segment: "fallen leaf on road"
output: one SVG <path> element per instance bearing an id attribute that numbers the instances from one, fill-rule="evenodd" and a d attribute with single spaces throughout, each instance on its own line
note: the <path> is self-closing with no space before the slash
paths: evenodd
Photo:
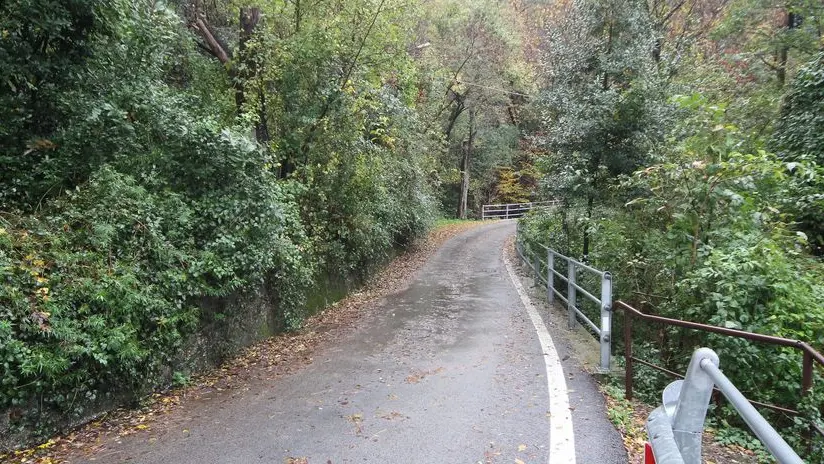
<path id="1" fill-rule="evenodd" d="M 406 382 L 412 384 L 416 384 L 420 382 L 425 376 L 432 375 L 440 373 L 444 371 L 444 367 L 440 367 L 430 371 L 416 371 L 405 378 Z"/>
<path id="2" fill-rule="evenodd" d="M 309 462 L 308 458 L 304 457 L 297 457 L 299 458 L 292 457 L 288 457 L 284 460 L 284 464 L 309 464 Z"/>

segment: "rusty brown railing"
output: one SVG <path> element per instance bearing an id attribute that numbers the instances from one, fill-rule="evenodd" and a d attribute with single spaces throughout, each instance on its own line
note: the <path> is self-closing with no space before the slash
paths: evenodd
<path id="1" fill-rule="evenodd" d="M 675 377 L 682 377 L 681 375 L 641 359 L 634 357 L 632 351 L 632 327 L 633 319 L 637 318 L 646 321 L 724 335 L 772 345 L 790 347 L 803 352 L 802 371 L 802 396 L 808 394 L 813 386 L 813 375 L 814 363 L 824 367 L 824 356 L 807 343 L 802 341 L 744 331 L 681 320 L 646 314 L 622 301 L 616 301 L 613 308 L 623 310 L 625 315 L 624 324 L 624 337 L 626 370 L 625 375 L 625 394 L 627 399 L 631 400 L 633 396 L 633 374 L 635 362 L 642 364 Z M 792 415 L 799 415 L 798 411 L 774 405 L 751 401 L 755 405 Z"/>

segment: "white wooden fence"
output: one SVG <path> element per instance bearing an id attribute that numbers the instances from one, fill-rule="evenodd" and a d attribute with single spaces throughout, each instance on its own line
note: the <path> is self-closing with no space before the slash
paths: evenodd
<path id="1" fill-rule="evenodd" d="M 483 205 L 481 213 L 482 220 L 491 219 L 512 219 L 521 217 L 534 208 L 555 206 L 561 203 L 557 199 L 550 201 L 546 201 L 522 203 L 498 204 Z"/>

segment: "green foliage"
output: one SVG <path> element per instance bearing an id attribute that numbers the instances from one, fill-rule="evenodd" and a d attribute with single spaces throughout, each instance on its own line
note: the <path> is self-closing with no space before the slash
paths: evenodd
<path id="1" fill-rule="evenodd" d="M 513 168 L 505 167 L 498 170 L 498 178 L 494 201 L 497 203 L 519 203 L 528 202 L 532 192 L 522 184 L 519 173 L 514 172 Z"/>
<path id="2" fill-rule="evenodd" d="M 659 126 L 652 119 L 660 116 L 656 99 L 660 92 L 650 52 L 654 38 L 651 22 L 644 6 L 638 1 L 574 1 L 559 27 L 549 31 L 551 46 L 547 55 L 547 74 L 552 78 L 539 104 L 543 111 L 543 126 L 547 131 L 539 140 L 549 154 L 540 162 L 544 172 L 553 172 L 552 181 L 543 185 L 550 196 L 570 202 L 580 199 L 590 199 L 599 194 L 618 175 L 631 173 L 643 163 Z"/>
<path id="3" fill-rule="evenodd" d="M 822 103 L 824 99 L 824 53 L 820 55 L 800 70 L 786 99 L 775 135 L 775 145 L 784 159 L 791 160 L 809 160 L 821 164 L 824 160 L 822 149 L 824 145 L 824 130 L 824 107 Z"/>
<path id="4" fill-rule="evenodd" d="M 768 463 L 774 462 L 769 453 L 761 442 L 750 433 L 739 428 L 732 427 L 730 423 L 725 420 L 721 420 L 718 428 L 714 430 L 714 437 L 716 442 L 722 445 L 730 446 L 732 445 L 753 451 L 757 458 L 758 462 Z"/>
<path id="5" fill-rule="evenodd" d="M 19 407 L 28 411 L 33 420 L 46 420 L 51 409 L 81 417 L 87 402 L 119 392 L 141 392 L 166 379 L 163 373 L 184 341 L 199 326 L 194 298 L 204 295 L 225 295 L 260 281 L 275 268 L 283 312 L 299 311 L 308 275 L 297 249 L 284 233 L 284 226 L 297 219 L 271 184 L 257 190 L 250 179 L 227 208 L 226 199 L 193 201 L 191 197 L 167 190 L 153 193 L 131 178 L 105 166 L 78 190 L 57 201 L 51 214 L 35 218 L 17 218 L 4 229 L 0 249 L 2 280 L 0 299 L 4 323 L 0 357 L 5 360 L 1 407 Z M 40 397 L 39 408 L 31 408 L 31 398 Z M 246 216 L 248 223 L 226 220 Z M 255 201 L 241 201 L 249 194 Z"/>
<path id="6" fill-rule="evenodd" d="M 106 169 L 71 197 L 71 207 L 45 220 L 22 218 L 3 231 L 0 253 L 3 275 L 0 299 L 4 323 L 0 356 L 4 361 L 0 406 L 22 408 L 36 420 L 48 417 L 40 415 L 54 408 L 76 416 L 82 414 L 85 403 L 119 390 L 141 390 L 159 377 L 159 372 L 182 341 L 182 335 L 196 327 L 197 310 L 185 300 L 188 293 L 187 274 L 178 264 L 191 258 L 173 244 L 176 234 L 184 231 L 190 211 L 177 195 L 154 196 L 135 184 L 133 180 Z M 40 398 L 38 408 L 31 408 L 31 398 Z"/>
<path id="7" fill-rule="evenodd" d="M 231 324 L 232 314 L 200 314 L 203 300 L 250 294 L 264 287 L 278 306 L 272 316 L 285 328 L 298 328 L 306 315 L 306 294 L 324 274 L 349 281 L 363 278 L 397 249 L 425 233 L 435 214 L 429 171 L 440 141 L 427 127 L 416 104 L 418 74 L 400 25 L 412 22 L 412 12 L 399 2 L 351 2 L 303 12 L 298 29 L 292 4 L 267 5 L 289 15 L 270 15 L 225 66 L 198 50 L 198 37 L 181 25 L 181 17 L 161 2 L 20 0 L 0 5 L 0 103 L 9 110 L 0 115 L 0 316 L 0 411 L 13 410 L 13 430 L 45 431 L 84 418 L 91 409 L 119 404 L 158 386 L 186 381 L 187 366 L 177 366 L 183 347 L 206 326 Z M 250 141 L 249 128 L 265 122 L 272 138 Z M 210 14 L 238 17 L 227 6 L 214 4 Z M 236 108 L 236 90 L 245 91 L 243 106 Z"/>
<path id="8" fill-rule="evenodd" d="M 42 137 L 51 133 L 60 120 L 57 103 L 61 93 L 78 84 L 78 75 L 91 51 L 96 35 L 107 35 L 103 15 L 107 5 L 102 1 L 97 9 L 92 1 L 37 1 L 21 0 L 5 2 L 0 7 L 0 77 L 0 103 L 5 109 L 0 117 L 0 145 L 4 148 L 0 154 L 0 162 L 4 166 L 0 179 L 4 187 L 0 197 L 0 207 L 6 208 L 6 197 L 18 197 L 26 194 L 25 190 L 33 177 L 27 170 L 27 157 L 34 158 L 41 151 L 47 152 L 55 145 Z"/>
<path id="9" fill-rule="evenodd" d="M 572 2 L 557 26 L 548 32 L 550 44 L 545 60 L 545 71 L 550 81 L 537 104 L 542 116 L 542 130 L 536 137 L 536 142 L 546 153 L 538 159 L 537 168 L 546 175 L 538 182 L 547 197 L 563 201 L 564 208 L 585 204 L 582 218 L 572 211 L 564 212 L 562 228 L 564 234 L 570 230 L 569 220 L 577 221 L 582 238 L 580 251 L 569 252 L 587 261 L 594 250 L 591 231 L 596 208 L 619 201 L 613 188 L 620 177 L 630 174 L 649 160 L 651 151 L 659 142 L 669 111 L 664 102 L 663 81 L 654 63 L 652 51 L 656 41 L 652 18 L 643 2 L 578 0 Z"/>
<path id="10" fill-rule="evenodd" d="M 798 230 L 806 234 L 814 252 L 818 255 L 824 254 L 824 197 L 821 184 L 822 164 L 824 160 L 824 139 L 821 134 L 824 130 L 824 108 L 822 104 L 824 97 L 824 56 L 820 55 L 800 70 L 785 100 L 784 106 L 774 134 L 772 143 L 781 158 L 792 162 L 794 194 L 788 208 L 793 214 Z"/>
<path id="11" fill-rule="evenodd" d="M 521 130 L 525 122 L 526 94 L 533 93 L 533 65 L 525 59 L 523 49 L 529 39 L 522 34 L 521 18 L 513 4 L 492 1 L 460 2 L 452 0 L 435 0 L 422 9 L 418 31 L 420 48 L 415 52 L 422 78 L 418 88 L 417 98 L 421 113 L 442 132 L 433 152 L 437 154 L 431 174 L 440 190 L 443 212 L 456 212 L 465 192 L 468 213 L 477 212 L 483 204 L 494 201 L 499 180 L 496 175 L 498 168 L 519 167 Z M 468 190 L 462 193 L 463 177 L 468 178 Z M 465 171 L 461 165 L 466 154 L 469 169 Z M 470 134 L 472 139 L 471 149 L 469 145 Z"/>
<path id="12" fill-rule="evenodd" d="M 624 391 L 622 387 L 610 384 L 607 384 L 602 387 L 606 395 L 612 399 L 610 406 L 607 410 L 608 419 L 620 430 L 628 430 L 632 424 L 634 410 L 631 403 L 624 397 Z"/>
<path id="13" fill-rule="evenodd" d="M 824 267 L 810 252 L 819 250 L 820 173 L 815 128 L 817 60 L 802 72 L 787 97 L 784 115 L 775 133 L 775 146 L 784 148 L 777 156 L 764 150 L 766 135 L 753 129 L 763 125 L 744 115 L 748 112 L 776 113 L 776 108 L 757 98 L 747 102 L 716 91 L 712 82 L 700 82 L 713 91 L 677 94 L 684 86 L 671 86 L 669 100 L 676 110 L 665 140 L 666 150 L 652 155 L 633 174 L 601 187 L 600 195 L 613 200 L 590 210 L 573 200 L 571 207 L 531 216 L 522 229 L 530 237 L 573 255 L 588 236 L 592 242 L 591 263 L 615 274 L 615 296 L 653 314 L 807 341 L 820 349 L 824 338 Z M 636 323 L 634 349 L 637 356 L 683 373 L 694 349 L 706 345 L 718 351 L 724 371 L 750 399 L 804 409 L 804 417 L 794 421 L 778 415 L 768 417 L 800 451 L 808 448 L 799 437 L 812 420 L 817 420 L 823 397 L 816 391 L 801 401 L 801 355 L 797 350 L 759 345 L 739 339 Z M 554 166 L 541 165 L 545 184 L 564 185 L 574 172 L 578 157 L 556 157 Z M 642 366 L 635 377 L 640 395 L 656 402 L 667 379 Z M 742 426 L 740 419 L 726 407 L 715 411 L 718 423 Z M 737 432 L 721 432 L 721 441 L 750 446 L 753 441 Z M 600 91 L 592 88 L 588 94 L 596 98 Z M 584 197 L 586 190 L 573 193 Z"/>

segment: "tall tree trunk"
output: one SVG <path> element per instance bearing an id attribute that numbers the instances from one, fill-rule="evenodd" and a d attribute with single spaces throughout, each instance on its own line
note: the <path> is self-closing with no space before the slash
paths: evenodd
<path id="1" fill-rule="evenodd" d="M 475 120 L 475 109 L 469 111 L 469 131 L 468 140 L 464 149 L 461 164 L 461 177 L 460 196 L 458 208 L 458 218 L 462 219 L 466 219 L 467 215 L 467 207 L 469 184 L 469 164 L 474 145 L 475 130 L 474 126 Z"/>
<path id="2" fill-rule="evenodd" d="M 583 243 L 582 258 L 582 262 L 588 263 L 588 257 L 590 250 L 590 236 L 588 226 L 591 221 L 593 208 L 594 204 L 594 193 L 589 193 L 587 200 L 587 207 L 586 211 L 587 217 L 587 224 L 584 228 L 583 233 Z"/>
<path id="3" fill-rule="evenodd" d="M 455 105 L 452 110 L 448 119 L 447 125 L 444 131 L 445 138 L 449 139 L 451 133 L 454 127 L 457 120 L 466 108 L 465 103 L 465 95 L 460 94 L 456 92 L 453 92 L 454 99 Z"/>
<path id="4" fill-rule="evenodd" d="M 267 123 L 265 89 L 262 84 L 251 85 L 253 80 L 259 76 L 260 68 L 260 63 L 250 56 L 246 55 L 247 44 L 261 20 L 261 12 L 259 7 L 242 7 L 239 12 L 240 33 L 237 54 L 233 55 L 226 42 L 220 39 L 199 12 L 194 13 L 197 17 L 191 25 L 201 36 L 206 43 L 198 45 L 213 55 L 228 69 L 229 78 L 235 93 L 236 109 L 238 116 L 243 113 L 247 98 L 247 93 L 251 91 L 256 92 L 258 96 L 257 109 L 258 121 L 254 129 L 255 140 L 266 147 L 271 139 Z M 237 62 L 244 62 L 245 66 L 239 66 Z"/>
<path id="5" fill-rule="evenodd" d="M 263 145 L 268 151 L 268 143 L 270 142 L 271 138 L 268 126 L 268 122 L 266 104 L 266 98 L 265 89 L 261 87 L 259 90 L 258 121 L 255 128 L 255 135 L 257 142 Z"/>
<path id="6" fill-rule="evenodd" d="M 301 12 L 302 14 L 301 7 L 301 1 L 299 0 L 295 0 L 295 25 L 294 23 L 295 31 L 296 33 L 300 32 L 301 24 Z"/>
<path id="7" fill-rule="evenodd" d="M 568 222 L 568 214 L 569 204 L 565 199 L 561 207 L 562 221 L 562 230 L 564 239 L 565 247 L 561 252 L 570 255 L 572 251 L 570 243 L 570 230 Z"/>
<path id="8" fill-rule="evenodd" d="M 235 95 L 238 112 L 242 112 L 243 106 L 246 102 L 246 93 L 250 91 L 250 82 L 258 77 L 260 65 L 254 57 L 246 56 L 247 43 L 252 37 L 261 19 L 260 9 L 256 7 L 245 7 L 240 9 L 239 18 L 241 28 L 239 44 L 239 58 L 245 62 L 244 70 L 236 76 Z M 262 84 L 254 87 L 258 97 L 256 110 L 258 118 L 254 131 L 257 142 L 267 146 L 270 138 L 267 121 L 265 91 Z"/>
<path id="9" fill-rule="evenodd" d="M 788 38 L 785 37 L 776 54 L 776 64 L 775 68 L 777 81 L 780 88 L 784 87 L 786 80 L 787 67 L 789 51 Z M 797 27 L 799 22 L 799 17 L 788 8 L 786 13 L 783 33 L 788 34 L 793 29 Z"/>

